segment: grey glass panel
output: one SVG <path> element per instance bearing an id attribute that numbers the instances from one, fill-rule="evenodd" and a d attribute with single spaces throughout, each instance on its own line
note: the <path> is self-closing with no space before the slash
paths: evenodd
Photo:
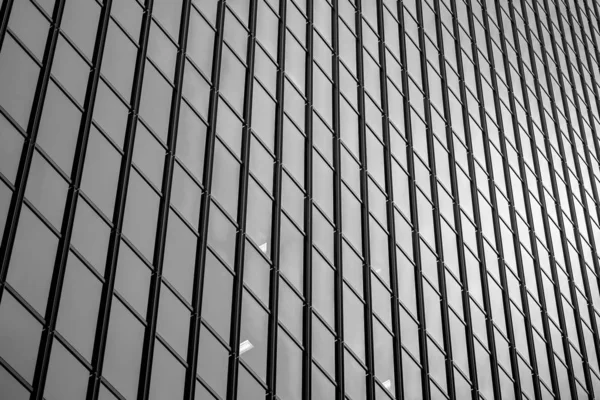
<path id="1" fill-rule="evenodd" d="M 33 378 L 35 365 L 42 327 L 34 318 L 31 314 L 27 311 L 17 302 L 13 296 L 5 292 L 0 305 L 0 356 L 25 379 L 30 382 Z"/>
<path id="2" fill-rule="evenodd" d="M 7 370 L 0 366 L 0 388 L 2 388 L 2 393 L 8 397 L 6 398 L 17 400 L 25 400 L 29 398 L 29 393 L 14 377 L 9 374 Z"/>
<path id="3" fill-rule="evenodd" d="M 345 390 L 348 395 L 350 395 L 353 400 L 366 400 L 366 372 L 362 366 L 345 350 L 344 362 L 345 384 Z"/>
<path id="4" fill-rule="evenodd" d="M 178 163 L 176 163 L 174 168 L 171 201 L 172 205 L 176 208 L 191 225 L 198 229 L 201 200 L 202 191 L 195 181 L 188 175 Z"/>
<path id="5" fill-rule="evenodd" d="M 230 266 L 234 265 L 235 238 L 236 232 L 236 228 L 215 205 L 213 206 L 211 212 L 209 223 L 209 232 L 208 243 L 210 247 L 214 249 L 219 256 Z"/>
<path id="6" fill-rule="evenodd" d="M 238 398 L 243 398 L 249 400 L 263 400 L 265 397 L 265 390 L 256 380 L 246 369 L 246 368 L 240 365 L 239 369 L 238 386 Z"/>
<path id="7" fill-rule="evenodd" d="M 102 63 L 101 72 L 123 97 L 128 99 L 131 93 L 131 89 L 132 85 L 137 53 L 137 48 L 116 23 L 110 21 L 107 33 L 106 42 Z M 127 3 L 130 1 L 119 1 L 119 3 Z"/>
<path id="8" fill-rule="evenodd" d="M 343 296 L 344 302 L 344 340 L 354 353 L 356 353 L 361 360 L 364 360 L 365 354 L 364 320 L 364 305 L 352 292 L 347 286 L 344 286 Z"/>
<path id="9" fill-rule="evenodd" d="M 277 48 L 278 26 L 279 20 L 278 18 L 265 3 L 264 1 L 258 2 L 257 30 L 256 35 L 261 44 L 273 58 L 277 58 Z"/>
<path id="10" fill-rule="evenodd" d="M 5 117 L 0 113 L 0 142 L 3 146 L 0 146 L 0 173 L 4 175 L 11 183 L 13 183 L 18 170 L 20 156 L 24 141 L 23 137 Z"/>
<path id="11" fill-rule="evenodd" d="M 279 288 L 279 305 L 280 305 L 278 318 L 281 322 L 296 339 L 300 342 L 302 342 L 303 310 L 303 302 L 283 279 L 280 279 Z"/>
<path id="12" fill-rule="evenodd" d="M 242 116 L 243 111 L 245 72 L 245 66 L 237 59 L 232 51 L 226 46 L 223 47 L 220 82 L 220 90 L 236 112 Z"/>
<path id="13" fill-rule="evenodd" d="M 274 150 L 275 114 L 276 104 L 274 101 L 262 87 L 260 84 L 255 84 L 253 89 L 252 108 L 252 130 L 257 133 L 260 138 L 272 153 Z"/>
<path id="14" fill-rule="evenodd" d="M 92 58 L 96 34 L 101 8 L 94 0 L 79 0 L 66 2 L 63 14 L 61 27 L 85 55 L 90 59 Z"/>
<path id="15" fill-rule="evenodd" d="M 166 149 L 154 135 L 150 133 L 143 123 L 138 122 L 137 126 L 136 135 L 133 158 L 135 165 L 139 167 L 141 171 L 150 181 L 156 188 L 161 188 L 163 175 L 164 161 L 166 154 Z"/>
<path id="16" fill-rule="evenodd" d="M 210 331 L 202 326 L 199 340 L 198 361 L 198 375 L 220 396 L 225 399 L 227 388 L 227 373 L 228 369 L 229 353 L 215 337 Z"/>
<path id="17" fill-rule="evenodd" d="M 65 205 L 68 188 L 68 184 L 48 162 L 36 151 L 33 156 L 33 158 L 25 195 L 31 202 L 56 229 L 60 229 L 62 222 L 62 218 Z"/>
<path id="18" fill-rule="evenodd" d="M 298 400 L 302 398 L 302 351 L 289 337 L 286 333 L 280 330 L 278 335 L 277 352 L 277 394 L 279 398 L 289 400 Z"/>
<path id="19" fill-rule="evenodd" d="M 149 126 L 163 141 L 167 142 L 172 92 L 172 86 L 165 80 L 151 63 L 147 62 L 144 75 L 142 95 L 139 114 Z"/>
<path id="20" fill-rule="evenodd" d="M 177 141 L 177 148 L 176 155 L 199 181 L 203 180 L 204 158 L 206 142 L 206 126 L 196 115 L 186 103 L 181 103 Z"/>
<path id="21" fill-rule="evenodd" d="M 215 145 L 212 193 L 217 200 L 233 218 L 237 216 L 238 191 L 239 183 L 239 171 L 240 167 L 239 163 L 226 149 L 218 140 Z"/>
<path id="22" fill-rule="evenodd" d="M 287 217 L 283 216 L 281 218 L 280 258 L 280 269 L 283 273 L 298 290 L 302 292 L 303 278 L 304 274 L 303 267 L 303 260 L 304 236 L 292 224 Z"/>
<path id="23" fill-rule="evenodd" d="M 89 373 L 77 359 L 61 344 L 56 340 L 54 340 L 51 353 L 47 378 L 45 387 L 44 396 L 47 400 L 75 400 L 85 398 L 87 388 Z"/>
<path id="24" fill-rule="evenodd" d="M 58 240 L 56 236 L 25 206 L 22 210 L 18 225 L 10 264 L 7 275 L 7 282 L 17 290 L 42 316 L 45 312 L 47 299 Z"/>
<path id="25" fill-rule="evenodd" d="M 221 100 L 218 107 L 217 122 L 217 131 L 219 136 L 227 145 L 237 158 L 241 158 L 242 121 L 237 117 L 233 111 L 225 102 Z"/>
<path id="26" fill-rule="evenodd" d="M 331 327 L 335 326 L 334 317 L 334 295 L 335 291 L 334 284 L 335 272 L 329 265 L 320 255 L 318 252 L 313 251 L 313 306 Z"/>
<path id="27" fill-rule="evenodd" d="M 5 38 L 0 55 L 0 104 L 15 120 L 22 127 L 26 129 L 35 91 L 39 68 L 18 44 L 14 40 L 9 34 Z"/>
<path id="28" fill-rule="evenodd" d="M 312 316 L 313 324 L 312 329 L 313 351 L 313 357 L 325 371 L 331 375 L 332 377 L 335 376 L 335 337 L 316 316 Z"/>
<path id="29" fill-rule="evenodd" d="M 208 113 L 210 94 L 210 84 L 197 70 L 190 62 L 189 60 L 186 60 L 183 82 L 183 97 L 188 100 L 191 105 L 203 118 L 208 119 Z"/>
<path id="30" fill-rule="evenodd" d="M 317 399 L 330 399 L 335 398 L 335 387 L 331 381 L 322 373 L 320 369 L 313 364 L 312 367 L 312 389 L 311 387 L 312 398 Z"/>
<path id="31" fill-rule="evenodd" d="M 3 231 L 6 221 L 11 200 L 13 192 L 9 187 L 4 184 L 4 182 L 0 181 L 0 228 L 2 233 L 0 233 L 0 240 L 2 240 L 3 235 L 4 231 Z"/>
<path id="32" fill-rule="evenodd" d="M 233 278 L 232 274 L 214 257 L 210 251 L 207 251 L 204 282 L 202 318 L 208 322 L 222 338 L 226 340 L 229 338 L 232 300 Z"/>
<path id="33" fill-rule="evenodd" d="M 102 287 L 101 282 L 70 252 L 67 263 L 59 311 L 56 324 L 57 329 L 86 359 L 91 360 L 98 312 Z"/>
<path id="34" fill-rule="evenodd" d="M 181 20 L 182 0 L 157 0 L 153 6 L 153 15 L 174 39 L 178 39 L 180 20 Z"/>
<path id="35" fill-rule="evenodd" d="M 185 369 L 179 362 L 161 343 L 157 341 L 154 354 L 149 399 L 154 400 L 174 399 L 183 397 L 185 373 Z"/>
<path id="36" fill-rule="evenodd" d="M 285 171 L 282 176 L 282 207 L 292 218 L 299 226 L 303 226 L 304 222 L 304 205 L 305 195 L 297 185 L 296 185 Z"/>
<path id="37" fill-rule="evenodd" d="M 283 163 L 297 181 L 303 183 L 304 179 L 305 138 L 291 122 L 288 118 L 284 118 L 283 139 L 283 156 L 282 154 Z"/>
<path id="38" fill-rule="evenodd" d="M 225 17 L 224 40 L 230 47 L 241 59 L 245 59 L 247 51 L 248 32 L 233 15 L 231 12 L 227 11 Z"/>
<path id="39" fill-rule="evenodd" d="M 188 54 L 191 59 L 207 77 L 211 77 L 213 48 L 214 44 L 214 30 L 209 26 L 201 15 L 194 9 L 192 9 L 190 17 L 190 25 L 188 43 Z M 210 3 L 212 2 L 203 1 L 203 3 Z"/>
<path id="40" fill-rule="evenodd" d="M 151 271 L 131 249 L 126 243 L 122 242 L 120 246 L 117 267 L 115 289 L 124 296 L 125 300 L 142 316 L 146 316 Z"/>
<path id="41" fill-rule="evenodd" d="M 144 326 L 137 320 L 133 316 L 118 299 L 115 298 L 111 309 L 111 313 L 107 338 L 103 372 L 104 377 L 127 399 L 134 399 L 137 392 L 144 332 Z"/>
<path id="42" fill-rule="evenodd" d="M 254 176 L 264 187 L 268 193 L 272 195 L 273 181 L 273 174 L 274 160 L 271 155 L 253 135 L 250 150 L 250 171 Z"/>
<path id="43" fill-rule="evenodd" d="M 178 49 L 171 39 L 157 25 L 153 23 L 151 27 L 148 48 L 148 56 L 166 76 L 169 81 L 173 83 L 175 72 L 175 67 Z"/>
<path id="44" fill-rule="evenodd" d="M 131 36 L 136 40 L 139 36 L 142 19 L 142 13 L 143 11 L 140 5 L 134 0 L 120 0 L 111 6 L 111 13 L 124 27 Z"/>
<path id="45" fill-rule="evenodd" d="M 90 67 L 67 41 L 61 36 L 59 36 L 54 60 L 52 68 L 52 73 L 81 106 L 84 104 Z"/>
<path id="46" fill-rule="evenodd" d="M 132 170 L 130 177 L 124 221 L 123 232 L 142 253 L 148 260 L 152 260 L 156 228 L 157 224 L 159 199 L 158 196 L 141 177 L 138 173 Z"/>
<path id="47" fill-rule="evenodd" d="M 29 1 L 18 1 L 13 3 L 9 20 L 9 29 L 16 34 L 23 43 L 34 55 L 40 61 L 42 60 L 50 26 L 48 21 L 38 9 Z"/>
<path id="48" fill-rule="evenodd" d="M 196 389 L 194 400 L 215 400 L 215 398 L 197 379 L 196 384 Z"/>
<path id="49" fill-rule="evenodd" d="M 246 362 L 261 379 L 265 379 L 266 375 L 267 357 L 267 339 L 268 315 L 265 311 L 252 297 L 248 292 L 244 291 L 243 296 L 240 342 L 240 358 Z"/>
<path id="50" fill-rule="evenodd" d="M 249 236 L 267 256 L 270 256 L 271 248 L 271 227 L 272 205 L 272 201 L 253 179 L 250 179 L 248 187 L 248 206 L 246 226 L 246 231 Z"/>
<path id="51" fill-rule="evenodd" d="M 198 239 L 175 213 L 171 212 L 169 216 L 164 260 L 163 275 L 186 300 L 191 303 L 194 279 L 194 269 L 196 257 L 196 244 Z"/>
<path id="52" fill-rule="evenodd" d="M 186 356 L 189 329 L 190 317 L 190 312 L 178 298 L 173 293 L 170 289 L 163 285 L 160 294 L 160 303 L 158 311 L 158 316 L 157 331 L 176 352 L 182 357 Z"/>
<path id="53" fill-rule="evenodd" d="M 377 378 L 378 378 L 385 388 L 393 392 L 395 387 L 394 372 L 394 357 L 392 337 L 386 329 L 378 322 L 374 319 L 373 324 L 373 336 L 374 350 L 375 372 Z"/>
<path id="54" fill-rule="evenodd" d="M 245 250 L 244 275 L 244 282 L 250 289 L 265 305 L 269 304 L 270 271 L 271 267 L 255 247 L 249 243 L 246 243 Z"/>
<path id="55" fill-rule="evenodd" d="M 100 274 L 104 274 L 106 259 L 106 253 L 108 249 L 110 234 L 110 228 L 84 200 L 80 199 L 78 203 L 73 230 L 72 243 L 74 247 Z"/>
<path id="56" fill-rule="evenodd" d="M 100 128 L 106 132 L 119 147 L 123 146 L 125 131 L 128 115 L 128 110 L 126 106 L 104 82 L 100 81 L 98 86 L 94 110 L 94 118 L 99 124 Z"/>
<path id="57" fill-rule="evenodd" d="M 325 213 L 328 217 L 333 218 L 333 171 L 321 157 L 315 152 L 313 152 L 313 186 L 315 200 L 319 206 Z"/>

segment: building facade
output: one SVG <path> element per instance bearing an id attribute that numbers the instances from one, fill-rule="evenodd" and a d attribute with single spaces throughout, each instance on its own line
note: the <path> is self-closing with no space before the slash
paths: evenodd
<path id="1" fill-rule="evenodd" d="M 239 400 L 600 399 L 600 5 L 591 0 L 211 0 L 0 0 L 0 399 L 95 400 L 134 399 Z"/>

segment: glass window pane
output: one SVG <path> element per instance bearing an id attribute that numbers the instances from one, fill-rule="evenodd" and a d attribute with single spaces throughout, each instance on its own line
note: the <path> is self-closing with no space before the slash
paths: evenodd
<path id="1" fill-rule="evenodd" d="M 12 184 L 17 174 L 21 151 L 24 143 L 23 137 L 7 119 L 0 113 L 0 143 L 3 143 L 0 147 L 0 173 L 4 175 Z"/>
<path id="2" fill-rule="evenodd" d="M 160 304 L 158 310 L 158 314 L 157 331 L 166 341 L 181 357 L 185 357 L 187 353 L 187 347 L 189 331 L 190 317 L 190 311 L 173 293 L 167 286 L 163 284 L 160 293 Z"/>
<path id="3" fill-rule="evenodd" d="M 259 247 L 267 256 L 270 256 L 271 248 L 271 227 L 272 201 L 253 179 L 250 179 L 248 187 L 248 209 L 247 213 L 246 230 L 248 235 Z"/>
<path id="4" fill-rule="evenodd" d="M 198 238 L 193 233 L 174 212 L 170 212 L 168 223 L 164 260 L 163 275 L 186 300 L 191 304 L 194 279 L 194 270 L 196 258 L 196 245 Z"/>
<path id="5" fill-rule="evenodd" d="M 198 375 L 222 398 L 226 398 L 227 384 L 227 378 L 229 357 L 229 353 L 210 331 L 201 325 L 201 330 L 199 342 L 198 359 Z"/>
<path id="6" fill-rule="evenodd" d="M 256 133 L 271 152 L 274 152 L 275 119 L 275 111 L 276 105 L 274 101 L 260 84 L 256 83 L 254 85 L 252 103 L 252 130 Z"/>
<path id="7" fill-rule="evenodd" d="M 200 69 L 207 77 L 211 76 L 214 40 L 214 30 L 209 26 L 201 15 L 197 12 L 195 8 L 192 8 L 190 18 L 187 52 L 190 58 Z M 203 4 L 212 2 L 201 1 Z"/>
<path id="8" fill-rule="evenodd" d="M 0 305 L 0 356 L 25 379 L 30 383 L 33 378 L 38 349 L 42 327 L 29 312 L 18 303 L 13 296 L 5 292 Z"/>
<path id="9" fill-rule="evenodd" d="M 244 95 L 246 68 L 245 67 L 228 47 L 224 46 L 223 48 L 221 64 L 220 86 L 220 90 L 223 94 L 229 103 L 238 114 L 242 115 L 243 111 Z"/>
<path id="10" fill-rule="evenodd" d="M 203 178 L 204 160 L 206 141 L 206 133 L 207 127 L 197 116 L 188 105 L 184 101 L 181 105 L 177 138 L 177 146 L 176 155 L 185 165 L 192 174 L 201 182 Z"/>
<path id="11" fill-rule="evenodd" d="M 7 398 L 17 400 L 24 400 L 29 399 L 29 393 L 14 377 L 10 375 L 6 369 L 0 366 L 0 387 L 2 388 L 3 394 L 7 396 Z"/>
<path id="12" fill-rule="evenodd" d="M 131 170 L 124 221 L 123 232 L 126 236 L 141 252 L 147 260 L 152 260 L 158 216 L 159 197 L 141 177 L 135 170 Z"/>
<path id="13" fill-rule="evenodd" d="M 178 49 L 171 39 L 170 40 L 166 33 L 154 23 L 152 23 L 149 36 L 148 53 L 148 58 L 154 62 L 159 70 L 164 73 L 169 81 L 173 83 L 174 79 L 177 54 Z"/>
<path id="14" fill-rule="evenodd" d="M 70 252 L 66 267 L 60 305 L 56 324 L 56 328 L 86 359 L 91 360 L 102 287 L 101 283 L 81 261 Z"/>
<path id="15" fill-rule="evenodd" d="M 9 29 L 18 36 L 23 43 L 34 55 L 40 61 L 42 61 L 50 26 L 48 21 L 38 9 L 29 1 L 18 1 L 13 3 L 9 20 Z"/>
<path id="16" fill-rule="evenodd" d="M 303 301 L 298 296 L 283 279 L 280 279 L 279 288 L 279 301 L 280 307 L 278 316 L 280 321 L 298 341 L 302 342 L 303 310 Z"/>
<path id="17" fill-rule="evenodd" d="M 153 400 L 176 399 L 183 398 L 185 373 L 185 369 L 175 357 L 157 340 L 155 347 L 152 370 L 149 399 Z"/>
<path id="18" fill-rule="evenodd" d="M 240 358 L 244 360 L 263 380 L 266 378 L 267 354 L 267 343 L 268 315 L 264 309 L 256 302 L 248 292 L 244 291 L 243 296 L 240 342 Z"/>
<path id="19" fill-rule="evenodd" d="M 313 315 L 312 340 L 313 338 L 313 357 L 325 371 L 333 377 L 335 376 L 335 344 L 336 338 L 317 317 Z"/>
<path id="20" fill-rule="evenodd" d="M 166 150 L 163 144 L 145 127 L 143 123 L 138 122 L 137 126 L 134 150 L 133 159 L 134 163 L 156 188 L 161 188 L 163 175 L 164 161 L 166 154 Z"/>
<path id="21" fill-rule="evenodd" d="M 183 96 L 204 120 L 208 119 L 208 113 L 211 87 L 209 82 L 200 74 L 194 65 L 188 60 L 186 60 L 184 77 L 183 80 Z"/>
<path id="22" fill-rule="evenodd" d="M 147 306 L 151 271 L 126 243 L 122 241 L 120 247 L 117 266 L 115 288 L 125 299 L 141 316 L 145 317 Z"/>
<path id="23" fill-rule="evenodd" d="M 137 393 L 142 351 L 144 332 L 144 327 L 127 309 L 117 298 L 113 298 L 106 344 L 103 373 L 104 376 L 126 399 L 135 398 Z"/>
<path id="24" fill-rule="evenodd" d="M 61 35 L 59 37 L 52 67 L 52 73 L 65 88 L 75 99 L 82 107 L 84 103 L 87 86 L 88 78 L 90 74 L 90 67 L 68 42 Z M 30 21 L 29 26 L 32 26 Z"/>
<path id="25" fill-rule="evenodd" d="M 237 216 L 237 210 L 239 183 L 239 171 L 240 167 L 239 163 L 219 141 L 216 141 L 215 148 L 212 187 L 212 194 L 219 203 L 224 207 L 226 212 L 234 218 Z"/>
<path id="26" fill-rule="evenodd" d="M 288 218 L 282 215 L 281 219 L 280 246 L 280 270 L 293 285 L 298 290 L 302 292 L 304 271 L 303 268 L 304 237 L 300 231 L 298 231 Z"/>
<path id="27" fill-rule="evenodd" d="M 364 305 L 345 284 L 344 286 L 343 297 L 344 305 L 343 309 L 344 323 L 344 341 L 361 360 L 364 360 L 365 354 L 364 321 Z"/>
<path id="28" fill-rule="evenodd" d="M 105 269 L 106 259 L 110 236 L 110 228 L 88 204 L 85 200 L 80 198 L 77 204 L 77 208 L 76 212 L 72 238 L 72 245 L 100 274 L 104 274 Z"/>
<path id="29" fill-rule="evenodd" d="M 90 59 L 92 58 L 101 8 L 95 1 L 89 0 L 82 0 L 78 1 L 67 2 L 65 5 L 61 27 L 85 55 Z"/>
<path id="30" fill-rule="evenodd" d="M 51 353 L 47 375 L 44 396 L 48 400 L 80 399 L 85 398 L 87 388 L 89 373 L 83 366 L 58 340 L 54 340 Z"/>
<path id="31" fill-rule="evenodd" d="M 366 400 L 366 372 L 362 366 L 357 362 L 355 358 L 345 351 L 344 357 L 345 389 L 346 393 L 354 400 Z"/>
<path id="32" fill-rule="evenodd" d="M 233 267 L 235 254 L 236 228 L 217 207 L 213 205 L 209 221 L 208 245 L 212 248 L 227 265 Z"/>
<path id="33" fill-rule="evenodd" d="M 58 241 L 57 237 L 43 224 L 39 218 L 32 213 L 28 207 L 23 206 L 19 220 L 9 268 L 7 274 L 7 282 L 23 296 L 41 315 L 45 314 L 47 300 Z"/>
<path id="34" fill-rule="evenodd" d="M 116 89 L 126 100 L 131 96 L 131 91 L 137 55 L 137 48 L 120 28 L 120 27 L 111 20 L 109 22 L 101 69 L 102 74 Z M 128 3 L 131 1 L 119 1 L 119 3 Z"/>
<path id="35" fill-rule="evenodd" d="M 265 397 L 265 390 L 247 370 L 244 366 L 240 365 L 239 369 L 238 386 L 238 398 L 243 398 L 249 400 L 263 400 Z"/>
<path id="36" fill-rule="evenodd" d="M 33 158 L 25 195 L 31 202 L 56 229 L 60 229 L 65 205 L 68 188 L 68 184 L 48 162 L 36 151 L 33 156 Z"/>
<path id="37" fill-rule="evenodd" d="M 140 31 L 143 10 L 136 0 L 121 0 L 112 5 L 111 10 L 112 16 L 121 23 L 121 24 L 134 39 L 138 38 Z"/>
<path id="38" fill-rule="evenodd" d="M 271 266 L 253 245 L 247 242 L 245 246 L 244 278 L 244 282 L 249 288 L 265 305 L 269 304 L 270 271 L 271 270 Z"/>
<path id="39" fill-rule="evenodd" d="M 318 313 L 319 313 L 331 327 L 335 326 L 334 316 L 335 312 L 334 307 L 334 286 L 335 272 L 326 261 L 322 258 L 318 252 L 313 251 L 313 305 Z"/>
<path id="40" fill-rule="evenodd" d="M 14 40 L 10 35 L 6 35 L 0 54 L 0 104 L 15 120 L 21 127 L 27 128 L 28 121 L 36 86 L 39 68 L 18 44 Z"/>
<path id="41" fill-rule="evenodd" d="M 141 97 L 139 114 L 148 125 L 153 132 L 156 133 L 165 143 L 167 140 L 172 94 L 173 88 L 162 76 L 151 63 L 147 62 L 144 75 L 143 84 L 143 88 Z"/>
<path id="42" fill-rule="evenodd" d="M 281 399 L 292 400 L 298 400 L 302 398 L 302 351 L 289 337 L 284 331 L 280 330 L 278 335 L 277 352 L 277 369 L 276 373 L 277 385 L 277 394 Z"/>
<path id="43" fill-rule="evenodd" d="M 233 280 L 233 276 L 214 256 L 210 251 L 207 251 L 206 259 L 204 283 L 202 307 L 202 318 L 207 321 L 214 330 L 225 340 L 229 339 L 232 300 Z"/>
<path id="44" fill-rule="evenodd" d="M 99 125 L 102 130 L 108 134 L 111 139 L 115 142 L 117 146 L 121 148 L 124 142 L 125 132 L 128 116 L 128 109 L 110 88 L 101 80 L 98 86 L 94 108 L 94 119 Z"/>

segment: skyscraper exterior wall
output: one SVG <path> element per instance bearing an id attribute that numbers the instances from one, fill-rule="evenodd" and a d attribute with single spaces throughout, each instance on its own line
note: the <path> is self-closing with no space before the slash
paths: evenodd
<path id="1" fill-rule="evenodd" d="M 95 400 L 233 400 L 600 399 L 600 4 L 589 0 L 242 0 L 0 0 L 0 399 Z"/>

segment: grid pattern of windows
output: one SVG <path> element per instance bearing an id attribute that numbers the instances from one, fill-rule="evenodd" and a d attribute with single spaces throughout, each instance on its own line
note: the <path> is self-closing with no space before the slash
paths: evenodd
<path id="1" fill-rule="evenodd" d="M 600 398 L 600 5 L 590 0 L 298 0 L 0 0 L 0 398 L 62 400 L 184 399 L 188 400 L 585 399 Z"/>

